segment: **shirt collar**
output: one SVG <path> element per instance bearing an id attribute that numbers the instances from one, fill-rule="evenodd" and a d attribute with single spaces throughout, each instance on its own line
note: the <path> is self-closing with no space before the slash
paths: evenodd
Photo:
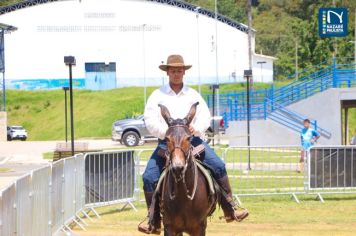
<path id="1" fill-rule="evenodd" d="M 177 94 L 173 91 L 169 84 L 166 84 L 163 88 L 164 93 L 169 94 L 174 94 L 178 95 L 182 93 L 185 94 L 188 92 L 189 88 L 184 84 L 183 83 L 183 87 L 181 91 Z"/>

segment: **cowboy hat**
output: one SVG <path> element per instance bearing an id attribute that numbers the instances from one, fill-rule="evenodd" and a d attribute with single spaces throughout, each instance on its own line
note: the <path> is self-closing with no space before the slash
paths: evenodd
<path id="1" fill-rule="evenodd" d="M 184 60 L 182 56 L 180 55 L 171 55 L 169 56 L 168 56 L 166 64 L 163 64 L 159 66 L 160 69 L 164 71 L 167 71 L 169 67 L 184 67 L 185 70 L 191 69 L 192 65 L 186 65 L 184 64 Z"/>

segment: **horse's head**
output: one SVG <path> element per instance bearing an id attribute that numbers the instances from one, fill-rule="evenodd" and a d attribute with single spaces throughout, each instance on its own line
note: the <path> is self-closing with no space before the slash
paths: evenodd
<path id="1" fill-rule="evenodd" d="M 167 148 L 169 159 L 170 164 L 175 174 L 180 175 L 187 166 L 188 162 L 187 158 L 189 158 L 191 154 L 191 146 L 190 141 L 192 135 L 189 130 L 189 126 L 193 119 L 196 113 L 196 108 L 199 103 L 199 101 L 191 106 L 190 110 L 186 117 L 182 119 L 172 119 L 170 114 L 167 108 L 163 105 L 159 105 L 161 109 L 161 113 L 163 117 L 168 125 L 168 129 L 166 133 L 165 138 L 167 142 Z"/>

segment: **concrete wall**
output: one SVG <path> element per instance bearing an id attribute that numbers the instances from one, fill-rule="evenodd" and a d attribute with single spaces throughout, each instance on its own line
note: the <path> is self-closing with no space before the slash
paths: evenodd
<path id="1" fill-rule="evenodd" d="M 327 139 L 323 137 L 319 139 L 318 144 L 329 145 L 341 145 L 342 141 L 341 123 L 341 100 L 356 100 L 356 88 L 344 88 L 342 89 L 330 89 L 328 90 L 288 106 L 288 108 L 296 112 L 304 115 L 311 119 L 317 120 L 319 126 L 327 130 L 332 133 L 331 139 Z M 283 126 L 271 120 L 267 119 L 268 120 L 261 120 L 251 121 L 251 145 L 300 145 L 300 137 L 298 133 Z M 246 121 L 235 121 L 233 122 L 229 122 L 229 127 L 225 133 L 230 137 L 230 145 L 236 146 L 247 145 L 246 133 L 247 135 Z"/>
<path id="2" fill-rule="evenodd" d="M 7 113 L 5 112 L 0 112 L 0 142 L 2 141 L 6 141 L 7 139 L 7 128 L 6 130 L 7 124 Z"/>
<path id="3" fill-rule="evenodd" d="M 271 120 L 254 120 L 250 122 L 250 130 L 251 136 L 250 141 L 250 145 L 254 146 L 275 145 L 297 145 L 300 143 L 298 134 L 291 130 Z M 229 145 L 232 146 L 247 146 L 247 121 L 234 121 L 229 123 L 229 127 L 226 131 L 226 137 L 230 140 Z"/>

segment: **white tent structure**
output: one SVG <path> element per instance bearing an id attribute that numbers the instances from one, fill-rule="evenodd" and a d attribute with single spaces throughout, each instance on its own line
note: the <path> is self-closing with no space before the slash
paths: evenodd
<path id="1" fill-rule="evenodd" d="M 47 89 L 61 87 L 68 76 L 68 71 L 63 62 L 63 57 L 69 55 L 76 56 L 76 66 L 73 73 L 77 86 L 92 89 L 107 89 L 128 86 L 159 85 L 166 83 L 165 74 L 158 69 L 159 64 L 166 61 L 168 54 L 182 54 L 186 63 L 194 65 L 186 74 L 187 84 L 226 83 L 243 81 L 243 70 L 248 69 L 248 57 L 247 26 L 219 15 L 217 22 L 213 12 L 177 0 L 56 0 L 33 0 L 6 7 L 0 9 L 0 22 L 16 26 L 19 30 L 5 37 L 7 81 L 8 87 L 22 89 Z M 273 57 L 254 54 L 253 59 L 254 81 L 273 82 Z M 253 52 L 255 47 L 255 31 L 252 40 Z M 219 61 L 216 72 L 216 57 Z M 217 43 L 215 25 L 217 28 Z"/>

